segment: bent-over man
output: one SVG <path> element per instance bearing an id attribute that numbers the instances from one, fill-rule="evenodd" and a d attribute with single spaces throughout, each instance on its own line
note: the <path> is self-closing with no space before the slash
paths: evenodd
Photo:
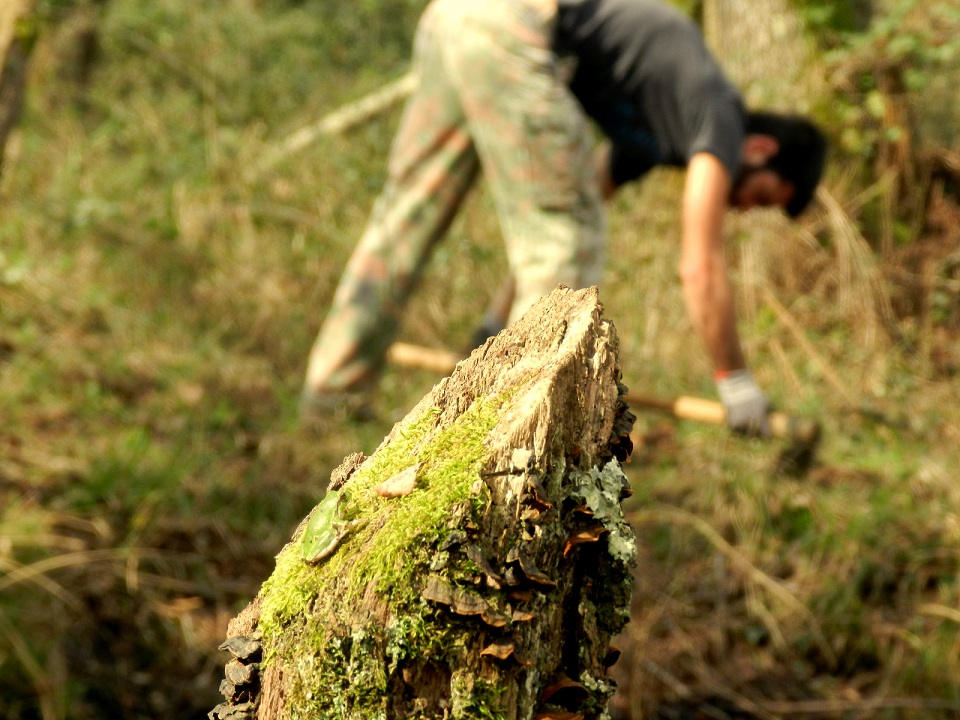
<path id="1" fill-rule="evenodd" d="M 794 218 L 808 205 L 822 173 L 826 148 L 824 136 L 812 123 L 800 117 L 745 111 L 740 95 L 707 49 L 698 27 L 677 9 L 657 0 L 432 0 L 419 22 L 413 54 L 418 85 L 408 102 L 392 148 L 387 179 L 365 231 L 350 260 L 310 356 L 303 396 L 303 412 L 327 413 L 341 407 L 356 410 L 376 381 L 406 304 L 426 264 L 481 170 L 485 175 L 498 212 L 515 289 L 508 321 L 515 319 L 560 282 L 575 289 L 600 282 L 606 237 L 603 199 L 660 164 L 687 167 L 683 198 L 680 272 L 688 314 L 713 363 L 718 390 L 734 430 L 767 433 L 767 399 L 748 369 L 737 333 L 733 291 L 723 252 L 723 220 L 727 210 L 777 205 Z M 589 120 L 593 120 L 608 140 L 595 151 Z"/>

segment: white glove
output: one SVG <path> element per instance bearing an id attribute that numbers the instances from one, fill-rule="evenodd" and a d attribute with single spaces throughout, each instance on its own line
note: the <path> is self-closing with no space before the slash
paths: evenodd
<path id="1" fill-rule="evenodd" d="M 716 379 L 718 393 L 727 412 L 727 423 L 732 430 L 751 436 L 770 437 L 770 429 L 768 419 L 769 401 L 752 376 L 749 370 L 742 369 L 730 372 Z"/>

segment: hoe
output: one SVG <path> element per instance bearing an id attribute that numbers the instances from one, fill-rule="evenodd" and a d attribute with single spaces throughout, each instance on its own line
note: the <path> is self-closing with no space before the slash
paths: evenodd
<path id="1" fill-rule="evenodd" d="M 813 464 L 821 433 L 820 422 L 806 418 L 801 418 L 777 411 L 771 411 L 768 416 L 772 437 L 789 442 L 781 452 L 776 465 L 778 472 L 802 476 Z M 681 396 L 674 398 L 651 397 L 629 392 L 624 396 L 627 403 L 634 408 L 660 411 L 679 419 L 722 426 L 726 421 L 726 410 L 720 402 L 692 396 Z M 430 348 L 396 341 L 388 350 L 388 361 L 397 366 L 420 369 L 447 375 L 453 371 L 456 365 L 463 357 L 447 350 Z"/>

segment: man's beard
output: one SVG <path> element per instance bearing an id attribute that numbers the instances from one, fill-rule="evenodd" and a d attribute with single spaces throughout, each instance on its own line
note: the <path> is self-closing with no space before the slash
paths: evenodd
<path id="1" fill-rule="evenodd" d="M 753 175 L 761 171 L 769 168 L 765 165 L 743 165 L 737 175 L 734 182 L 731 187 L 728 200 L 729 205 L 736 206 L 736 198 L 739 191 L 747 180 Z"/>

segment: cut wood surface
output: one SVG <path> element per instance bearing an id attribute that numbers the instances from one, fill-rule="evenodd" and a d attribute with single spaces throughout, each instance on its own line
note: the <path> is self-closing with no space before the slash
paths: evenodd
<path id="1" fill-rule="evenodd" d="M 332 488 L 279 555 L 276 568 L 252 603 L 229 626 L 227 651 L 234 656 L 222 689 L 225 699 L 211 717 L 288 718 L 530 718 L 542 713 L 601 718 L 615 687 L 606 670 L 618 655 L 608 643 L 627 621 L 635 553 L 634 535 L 619 504 L 630 492 L 618 462 L 628 457 L 633 418 L 623 401 L 615 330 L 603 317 L 595 288 L 575 291 L 560 287 L 512 325 L 460 363 L 392 430 L 370 458 L 351 457 Z"/>

